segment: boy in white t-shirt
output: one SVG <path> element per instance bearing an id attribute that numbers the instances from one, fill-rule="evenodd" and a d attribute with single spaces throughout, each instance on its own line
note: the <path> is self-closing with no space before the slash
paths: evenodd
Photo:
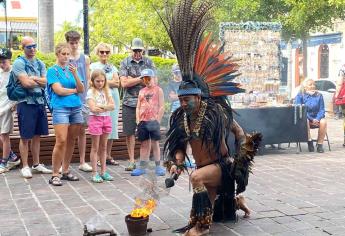
<path id="1" fill-rule="evenodd" d="M 15 102 L 9 100 L 6 87 L 8 83 L 11 69 L 11 60 L 12 54 L 10 50 L 6 48 L 0 48 L 0 109 L 0 125 L 1 143 L 3 154 L 2 158 L 0 158 L 0 173 L 3 173 L 20 164 L 20 160 L 11 150 L 10 139 L 9 135 L 13 130 L 13 116 L 12 112 L 14 111 Z"/>

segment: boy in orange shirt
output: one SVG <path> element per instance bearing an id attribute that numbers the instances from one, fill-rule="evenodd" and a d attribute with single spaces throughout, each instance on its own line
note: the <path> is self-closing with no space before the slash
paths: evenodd
<path id="1" fill-rule="evenodd" d="M 154 71 L 150 69 L 144 69 L 141 73 L 140 77 L 143 81 L 146 87 L 140 90 L 136 110 L 136 114 L 137 132 L 138 140 L 141 141 L 140 154 L 140 162 L 138 167 L 132 171 L 131 176 L 139 176 L 146 173 L 146 169 L 148 164 L 151 148 L 152 147 L 154 157 L 156 166 L 155 168 L 155 172 L 157 176 L 165 176 L 165 170 L 160 164 L 160 152 L 159 141 L 161 137 L 160 134 L 160 123 L 164 113 L 164 97 L 162 89 L 156 84 L 154 79 L 155 77 Z"/>

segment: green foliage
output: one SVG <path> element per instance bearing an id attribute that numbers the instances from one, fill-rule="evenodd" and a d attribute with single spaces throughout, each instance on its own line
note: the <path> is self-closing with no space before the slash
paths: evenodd
<path id="1" fill-rule="evenodd" d="M 172 59 L 166 59 L 159 57 L 152 56 L 154 57 L 150 57 L 158 69 L 159 68 L 170 67 L 170 69 L 175 62 L 176 64 L 176 60 Z M 129 54 L 112 54 L 109 59 L 110 63 L 114 64 L 118 69 L 122 60 L 129 56 Z M 94 62 L 98 60 L 97 55 L 93 54 L 91 54 L 91 61 Z"/>
<path id="2" fill-rule="evenodd" d="M 284 35 L 287 39 L 292 34 L 299 38 L 304 39 L 308 37 L 310 31 L 320 31 L 326 28 L 331 28 L 333 24 L 334 19 L 344 19 L 345 15 L 345 3 L 341 3 L 341 1 L 319 0 L 318 1 L 312 0 L 304 0 L 298 1 L 286 0 L 287 4 L 289 7 L 289 14 L 285 16 L 279 16 L 279 18 L 282 22 L 284 26 Z"/>
<path id="3" fill-rule="evenodd" d="M 138 37 L 143 39 L 146 45 L 166 49 L 171 49 L 170 41 L 166 33 L 160 20 L 153 7 L 153 5 L 160 9 L 163 7 L 162 2 L 157 0 L 144 1 L 140 0 L 120 0 L 116 1 L 110 0 L 104 0 L 102 1 L 92 1 L 92 8 L 93 10 L 90 16 L 90 33 L 91 33 L 90 42 L 92 48 L 99 42 L 105 42 L 119 47 L 130 46 L 131 38 Z"/>
<path id="4" fill-rule="evenodd" d="M 167 87 L 169 80 L 172 76 L 172 72 L 171 71 L 172 67 L 176 62 L 176 60 L 172 59 L 166 59 L 159 57 L 150 57 L 154 63 L 157 69 L 157 75 L 159 84 L 163 89 L 163 90 Z M 129 54 L 114 54 L 110 56 L 109 61 L 119 69 L 121 61 L 126 58 Z M 94 62 L 98 60 L 97 56 L 93 54 L 91 56 L 91 61 Z"/>
<path id="5" fill-rule="evenodd" d="M 344 19 L 345 15 L 345 0 L 262 0 L 239 0 L 235 1 L 231 0 L 224 0 L 218 10 L 218 20 L 223 21 L 233 21 L 237 22 L 244 21 L 280 21 L 283 26 L 283 37 L 287 39 L 293 36 L 303 39 L 307 37 L 311 31 L 321 30 L 327 27 L 331 27 L 334 19 Z"/>
<path id="6" fill-rule="evenodd" d="M 70 22 L 65 22 L 67 21 L 63 22 L 61 29 L 54 34 L 54 43 L 55 45 L 62 42 L 65 42 L 65 33 L 71 30 L 74 30 L 79 32 L 82 33 L 82 28 L 75 25 Z M 81 43 L 82 45 L 82 42 Z"/>
<path id="7" fill-rule="evenodd" d="M 171 74 L 171 70 L 172 66 L 176 63 L 176 60 L 170 59 L 166 59 L 159 57 L 150 57 L 153 61 L 157 69 L 157 75 L 159 79 L 159 82 L 162 87 L 165 87 L 167 84 L 169 79 L 172 75 Z M 56 57 L 54 53 L 50 53 L 46 54 L 45 53 L 37 52 L 37 58 L 38 58 L 44 62 L 47 68 L 50 67 L 56 63 Z M 120 64 L 122 60 L 128 56 L 128 54 L 114 54 L 110 56 L 109 61 L 118 68 L 120 67 Z M 13 55 L 12 57 L 12 61 L 14 61 L 18 56 L 23 55 L 23 52 L 19 50 L 15 50 L 17 51 L 12 51 Z M 93 54 L 91 56 L 91 61 L 94 62 L 98 60 L 97 56 Z"/>
<path id="8" fill-rule="evenodd" d="M 56 58 L 54 53 L 42 53 L 38 51 L 36 55 L 37 55 L 37 59 L 38 58 L 44 62 L 47 68 L 50 67 L 56 63 Z M 12 57 L 12 62 L 19 56 L 24 55 L 23 51 L 19 50 L 15 50 L 11 52 L 13 53 Z"/>

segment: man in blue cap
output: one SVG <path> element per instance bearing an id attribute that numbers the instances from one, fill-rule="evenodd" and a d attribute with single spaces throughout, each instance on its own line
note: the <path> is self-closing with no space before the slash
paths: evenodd
<path id="1" fill-rule="evenodd" d="M 155 74 L 152 69 L 144 69 L 141 73 L 140 79 L 142 79 L 146 87 L 140 90 L 138 97 L 136 112 L 137 134 L 138 139 L 141 143 L 140 150 L 140 162 L 136 169 L 133 170 L 131 174 L 133 176 L 139 176 L 146 173 L 152 146 L 153 155 L 155 160 L 155 174 L 158 176 L 165 176 L 165 170 L 160 164 L 160 153 L 159 140 L 161 139 L 160 130 L 160 123 L 164 113 L 164 97 L 163 90 L 154 82 Z"/>

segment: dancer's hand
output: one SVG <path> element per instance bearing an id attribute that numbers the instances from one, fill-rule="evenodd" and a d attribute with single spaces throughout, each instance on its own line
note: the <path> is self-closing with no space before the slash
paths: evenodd
<path id="1" fill-rule="evenodd" d="M 175 173 L 178 175 L 180 175 L 182 172 L 182 170 L 178 168 L 177 167 L 176 165 L 172 165 L 170 169 L 170 173 L 171 175 Z"/>
<path id="2" fill-rule="evenodd" d="M 172 165 L 170 169 L 170 175 L 174 174 L 175 172 L 177 175 L 177 166 L 176 165 Z"/>

